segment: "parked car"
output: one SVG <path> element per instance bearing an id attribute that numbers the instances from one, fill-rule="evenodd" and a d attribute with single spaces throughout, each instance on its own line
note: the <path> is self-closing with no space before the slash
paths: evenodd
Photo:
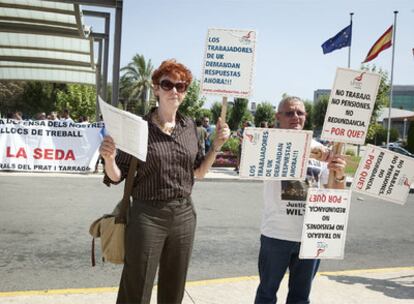
<path id="1" fill-rule="evenodd" d="M 413 157 L 414 159 L 414 154 L 411 153 L 405 149 L 397 145 L 393 144 L 390 143 L 389 148 L 390 151 L 396 152 L 406 156 Z M 381 146 L 384 148 L 387 148 L 387 146 L 385 145 Z"/>
<path id="2" fill-rule="evenodd" d="M 389 145 L 391 147 L 402 147 L 402 143 L 398 142 L 390 142 Z"/>

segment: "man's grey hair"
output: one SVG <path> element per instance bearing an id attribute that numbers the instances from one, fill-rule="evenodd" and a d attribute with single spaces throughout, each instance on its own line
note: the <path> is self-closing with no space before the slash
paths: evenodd
<path id="1" fill-rule="evenodd" d="M 288 96 L 284 98 L 279 102 L 277 111 L 280 112 L 285 104 L 289 102 L 294 101 L 301 102 L 303 105 L 303 102 L 301 98 L 294 96 Z"/>

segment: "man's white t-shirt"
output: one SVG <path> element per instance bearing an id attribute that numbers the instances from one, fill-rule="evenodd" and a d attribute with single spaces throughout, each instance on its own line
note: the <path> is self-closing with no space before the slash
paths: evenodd
<path id="1" fill-rule="evenodd" d="M 307 175 L 305 181 L 264 181 L 264 209 L 261 228 L 261 233 L 265 236 L 282 240 L 300 242 L 304 217 L 307 192 L 307 188 L 321 187 L 321 185 L 327 184 L 329 171 L 327 169 L 327 164 L 323 162 L 314 159 L 310 159 L 307 171 Z M 314 147 L 321 144 L 313 140 L 311 146 Z"/>

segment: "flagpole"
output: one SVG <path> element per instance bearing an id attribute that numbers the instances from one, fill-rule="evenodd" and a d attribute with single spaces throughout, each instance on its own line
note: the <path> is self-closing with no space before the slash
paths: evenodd
<path id="1" fill-rule="evenodd" d="M 348 56 L 348 68 L 352 67 L 351 66 L 351 50 L 352 42 L 349 47 Z M 353 31 L 353 17 L 354 13 L 352 11 L 350 14 L 350 24 L 352 28 L 351 34 Z M 360 154 L 360 146 L 358 143 L 357 148 L 357 156 L 361 155 Z"/>
<path id="2" fill-rule="evenodd" d="M 336 142 L 333 147 L 332 150 L 334 154 L 342 154 L 344 144 L 340 142 Z M 328 181 L 328 188 L 333 188 L 334 181 L 335 179 L 335 175 L 334 171 L 331 170 L 329 174 Z M 351 47 L 352 43 L 350 43 L 348 53 L 348 68 L 350 68 L 351 60 Z M 352 30 L 353 32 L 352 25 L 352 17 L 354 13 L 352 11 L 350 14 L 350 18 L 351 34 L 352 35 Z M 358 157 L 359 155 L 359 150 L 358 152 Z M 351 38 L 352 40 L 352 36 L 351 35 Z"/>
<path id="3" fill-rule="evenodd" d="M 393 39 L 392 44 L 392 59 L 391 68 L 390 89 L 390 99 L 389 106 L 388 121 L 387 140 L 386 145 L 387 143 L 387 149 L 389 149 L 390 134 L 391 126 L 391 112 L 393 100 L 393 84 L 394 64 L 395 47 L 396 33 L 396 29 L 397 17 L 398 11 L 394 11 L 394 21 L 392 39 Z"/>
<path id="4" fill-rule="evenodd" d="M 351 50 L 352 42 L 349 47 L 348 56 L 348 68 L 350 68 L 351 62 Z M 354 14 L 352 11 L 350 14 L 350 24 L 352 28 L 352 17 Z M 352 34 L 352 31 L 351 32 Z"/>

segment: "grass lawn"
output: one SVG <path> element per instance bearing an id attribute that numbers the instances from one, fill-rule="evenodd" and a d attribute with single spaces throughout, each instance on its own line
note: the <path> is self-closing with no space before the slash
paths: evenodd
<path id="1" fill-rule="evenodd" d="M 345 169 L 345 174 L 349 176 L 354 176 L 359 164 L 361 157 L 357 156 L 349 156 L 349 158 L 347 160 L 347 165 Z"/>

